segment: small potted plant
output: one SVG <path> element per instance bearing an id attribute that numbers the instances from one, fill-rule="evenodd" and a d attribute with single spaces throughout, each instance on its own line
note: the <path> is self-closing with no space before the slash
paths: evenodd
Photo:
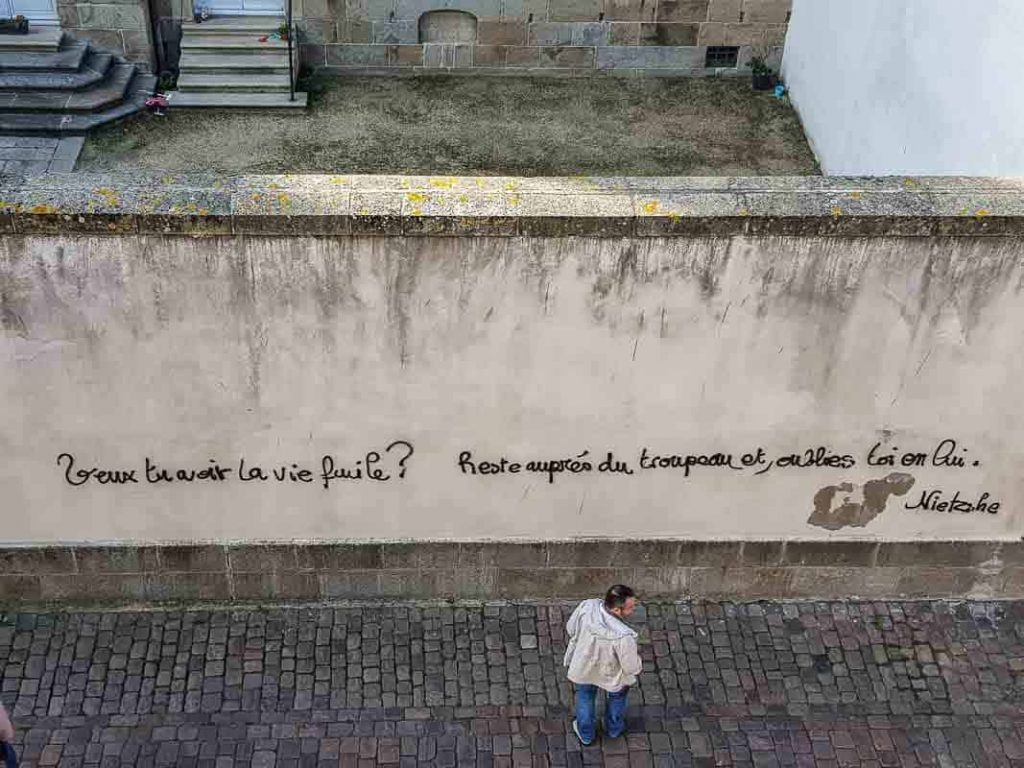
<path id="1" fill-rule="evenodd" d="M 27 18 L 22 15 L 18 15 L 13 18 L 6 18 L 0 19 L 0 34 L 17 34 L 21 35 L 28 34 L 29 30 L 29 22 Z"/>
<path id="2" fill-rule="evenodd" d="M 279 38 L 284 41 L 287 41 L 289 36 L 289 26 L 286 22 L 280 24 L 276 31 Z"/>
<path id="3" fill-rule="evenodd" d="M 768 66 L 764 57 L 760 56 L 754 56 L 751 60 L 752 83 L 754 90 L 761 91 L 770 91 L 774 86 L 774 70 Z"/>

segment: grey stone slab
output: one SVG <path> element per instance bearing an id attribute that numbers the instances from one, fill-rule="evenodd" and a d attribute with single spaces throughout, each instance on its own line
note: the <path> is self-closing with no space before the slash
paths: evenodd
<path id="1" fill-rule="evenodd" d="M 418 34 L 418 23 L 414 20 L 402 20 L 398 21 L 374 21 L 372 28 L 372 42 L 376 44 L 415 44 L 419 43 Z"/>
<path id="2" fill-rule="evenodd" d="M 686 70 L 703 68 L 703 48 L 687 46 L 606 46 L 597 49 L 597 69 L 663 69 Z"/>

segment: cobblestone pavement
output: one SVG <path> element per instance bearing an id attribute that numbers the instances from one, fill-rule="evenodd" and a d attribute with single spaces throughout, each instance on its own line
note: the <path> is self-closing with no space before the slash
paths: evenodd
<path id="1" fill-rule="evenodd" d="M 69 172 L 73 171 L 84 142 L 84 137 L 74 137 L 56 138 L 32 136 L 9 136 L 0 138 L 0 172 L 32 174 L 48 172 Z"/>
<path id="2" fill-rule="evenodd" d="M 570 732 L 571 691 L 560 667 L 570 603 L 476 605 L 376 604 L 222 610 L 85 613 L 14 613 L 0 616 L 0 694 L 13 712 L 26 765 L 50 766 L 359 766 L 383 765 L 606 766 L 1024 766 L 1024 603 L 725 603 L 647 604 L 635 617 L 646 669 L 631 694 L 628 736 L 582 748 Z"/>

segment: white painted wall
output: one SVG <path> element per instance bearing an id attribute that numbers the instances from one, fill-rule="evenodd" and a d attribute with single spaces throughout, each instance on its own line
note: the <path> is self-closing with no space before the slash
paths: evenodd
<path id="1" fill-rule="evenodd" d="M 1024 487 L 1024 412 L 1021 407 L 1024 254 L 1017 239 L 897 239 L 750 238 L 624 240 L 485 238 L 172 238 L 126 237 L 0 239 L 0 541 L 44 541 L 439 538 L 444 539 L 585 537 L 967 539 L 1020 538 Z M 914 487 L 859 526 L 833 530 L 808 522 L 823 488 L 851 485 L 831 500 L 856 504 L 893 471 L 912 474 Z M 574 457 L 586 449 L 595 470 L 590 473 L 473 475 L 459 469 L 458 455 L 523 462 Z M 950 438 L 965 465 L 871 466 L 871 446 L 929 454 Z M 737 468 L 642 469 L 637 460 L 644 449 L 660 455 L 732 452 Z M 378 451 L 388 481 L 319 481 L 324 454 L 349 467 Z M 213 459 L 233 471 L 225 481 L 145 482 L 145 458 L 165 468 L 204 468 Z M 70 484 L 64 452 L 74 455 L 78 468 L 135 469 L 139 484 Z M 925 491 L 974 503 L 984 495 L 1002 504 L 998 514 L 921 509 L 917 502 Z M 820 447 L 853 457 L 854 466 L 796 468 L 767 462 Z M 284 480 L 239 480 L 239 459 L 286 471 Z M 609 450 L 635 470 L 631 476 L 596 471 Z M 401 449 L 385 450 L 397 438 L 415 445 L 400 478 Z M 312 482 L 291 481 L 292 463 L 310 470 Z M 764 463 L 738 466 L 761 447 Z"/>
<path id="2" fill-rule="evenodd" d="M 783 74 L 810 140 L 826 173 L 834 175 L 1024 175 L 1024 80 L 1019 59 L 1024 46 L 1024 3 L 1020 0 L 795 0 L 786 43 Z"/>

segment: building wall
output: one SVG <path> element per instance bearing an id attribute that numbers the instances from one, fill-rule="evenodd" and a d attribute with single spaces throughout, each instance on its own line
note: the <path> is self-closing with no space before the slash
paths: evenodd
<path id="1" fill-rule="evenodd" d="M 1024 99 L 1009 96 L 1021 92 L 1016 71 L 1008 64 L 1010 52 L 1018 49 L 1024 24 L 1024 5 L 1016 0 L 992 0 L 970 10 L 962 0 L 796 0 L 786 45 L 784 75 L 806 131 L 825 172 L 838 175 L 959 174 L 990 175 L 1024 175 Z"/>
<path id="2" fill-rule="evenodd" d="M 74 38 L 91 41 L 100 49 L 124 56 L 128 60 L 139 64 L 148 70 L 154 66 L 152 32 L 149 15 L 148 4 L 145 0 L 127 0 L 123 2 L 93 2 L 89 0 L 58 0 L 58 13 L 62 29 Z"/>
<path id="3" fill-rule="evenodd" d="M 763 48 L 769 56 L 780 57 L 791 0 L 298 0 L 296 6 L 301 34 L 303 61 L 309 66 L 335 71 L 372 73 L 398 71 L 459 69 L 484 73 L 496 70 L 528 71 L 534 73 L 598 70 L 620 73 L 649 73 L 716 74 L 704 68 L 706 46 L 740 46 L 739 72 L 748 72 L 751 47 Z M 459 10 L 473 14 L 478 20 L 476 40 L 453 46 L 423 46 L 418 34 L 421 14 L 438 9 Z"/>
<path id="4" fill-rule="evenodd" d="M 0 249 L 0 599 L 565 595 L 629 577 L 653 595 L 1023 595 L 1021 354 L 1024 206 L 1016 183 L 782 179 L 478 179 L 377 177 L 76 177 L 58 190 L 44 178 L 5 188 Z"/>

